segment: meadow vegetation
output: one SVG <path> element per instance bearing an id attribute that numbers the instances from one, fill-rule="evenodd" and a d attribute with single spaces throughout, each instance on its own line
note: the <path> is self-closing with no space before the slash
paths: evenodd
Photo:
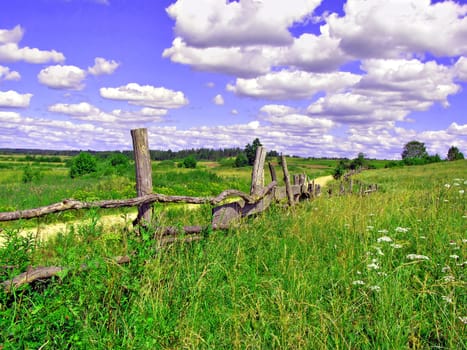
<path id="1" fill-rule="evenodd" d="M 80 213 L 78 217 L 89 219 L 87 224 L 77 224 L 46 242 L 36 242 L 33 229 L 30 235 L 18 234 L 25 222 L 2 224 L 4 244 L 0 251 L 0 281 L 10 278 L 32 266 L 65 266 L 65 270 L 59 277 L 23 286 L 8 293 L 0 289 L 0 348 L 153 349 L 263 349 L 270 348 L 293 349 L 466 349 L 467 311 L 466 249 L 467 245 L 467 161 L 460 160 L 419 166 L 364 171 L 356 177 L 367 183 L 379 183 L 379 191 L 369 196 L 326 196 L 288 208 L 281 204 L 226 231 L 205 231 L 202 241 L 161 246 L 151 238 L 157 226 L 208 224 L 211 207 L 202 205 L 198 211 L 175 205 L 168 210 L 155 205 L 155 226 L 137 235 L 129 229 L 105 231 L 100 223 L 101 211 L 93 210 Z M 0 171 L 0 211 L 30 208 L 55 202 L 68 197 L 86 200 L 134 197 L 134 178 L 131 171 L 104 175 L 98 172 L 70 180 L 66 167 L 42 168 L 43 177 L 26 184 L 21 182 L 21 170 L 11 167 Z M 248 191 L 251 168 L 232 168 L 229 162 L 198 162 L 196 169 L 178 168 L 175 161 L 153 162 L 154 191 L 167 194 L 215 195 L 228 187 Z M 305 172 L 311 177 L 331 174 L 338 164 L 291 158 L 287 160 L 290 173 Z M 120 255 L 131 256 L 129 264 L 119 265 L 111 258 Z"/>

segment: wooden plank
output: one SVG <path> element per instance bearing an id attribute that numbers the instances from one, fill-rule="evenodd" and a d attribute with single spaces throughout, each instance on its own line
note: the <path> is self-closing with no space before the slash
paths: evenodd
<path id="1" fill-rule="evenodd" d="M 137 197 L 145 196 L 152 193 L 152 169 L 148 141 L 148 133 L 146 128 L 139 129 L 135 129 L 131 130 L 131 133 L 135 158 L 136 182 Z M 147 203 L 139 205 L 137 218 L 135 221 L 136 224 L 140 224 L 147 225 L 151 223 L 151 205 Z"/>

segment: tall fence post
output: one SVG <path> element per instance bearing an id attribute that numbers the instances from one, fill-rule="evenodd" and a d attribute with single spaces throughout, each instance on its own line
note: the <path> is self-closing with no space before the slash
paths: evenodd
<path id="1" fill-rule="evenodd" d="M 293 194 L 291 186 L 290 181 L 288 170 L 285 156 L 281 154 L 281 163 L 283 172 L 286 191 L 287 196 L 289 205 L 292 206 L 294 205 L 294 201 Z"/>
<path id="2" fill-rule="evenodd" d="M 135 129 L 131 130 L 135 162 L 136 178 L 136 188 L 138 197 L 144 196 L 152 193 L 152 171 L 150 155 L 148 143 L 148 133 L 146 128 L 139 129 Z M 141 204 L 138 209 L 138 215 L 135 224 L 139 224 L 146 225 L 151 223 L 151 204 Z"/>
<path id="3" fill-rule="evenodd" d="M 250 191 L 250 196 L 261 192 L 264 187 L 264 167 L 266 155 L 266 148 L 262 146 L 259 146 L 256 151 L 256 155 L 254 164 L 252 172 L 252 181 Z"/>

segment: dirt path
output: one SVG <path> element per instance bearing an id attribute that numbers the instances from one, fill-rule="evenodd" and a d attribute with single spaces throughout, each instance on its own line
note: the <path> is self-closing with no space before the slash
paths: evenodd
<path id="1" fill-rule="evenodd" d="M 63 223 L 57 223 L 45 225 L 40 225 L 33 228 L 28 228 L 21 230 L 21 234 L 33 233 L 39 240 L 44 240 L 52 237 L 61 232 L 65 233 L 73 226 L 81 225 L 89 223 L 91 220 L 84 220 L 80 220 Z M 137 213 L 135 209 L 135 212 L 124 215 L 120 214 L 106 215 L 102 215 L 99 219 L 99 224 L 103 225 L 103 230 L 106 231 L 113 229 L 117 230 L 126 227 L 132 227 L 132 222 L 136 217 Z M 315 183 L 324 186 L 333 179 L 332 175 L 315 178 Z M 3 238 L 0 237 L 0 247 L 3 242 Z M 191 208 L 197 205 L 187 205 Z"/>

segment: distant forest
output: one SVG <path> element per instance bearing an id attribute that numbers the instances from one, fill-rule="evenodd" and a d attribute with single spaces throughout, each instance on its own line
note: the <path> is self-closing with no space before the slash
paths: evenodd
<path id="1" fill-rule="evenodd" d="M 193 156 L 198 160 L 218 161 L 223 158 L 230 157 L 235 157 L 244 150 L 240 148 L 211 149 L 203 148 L 198 149 L 192 149 L 176 151 L 168 150 L 150 150 L 150 155 L 152 160 L 172 160 L 183 159 L 189 156 Z M 82 152 L 87 152 L 99 158 L 106 158 L 115 153 L 123 153 L 131 159 L 134 159 L 133 151 L 116 151 L 68 150 L 53 150 L 31 149 L 8 149 L 0 148 L 0 154 L 5 155 L 12 155 L 19 154 L 24 155 L 45 156 L 49 157 L 54 156 L 75 156 Z"/>

